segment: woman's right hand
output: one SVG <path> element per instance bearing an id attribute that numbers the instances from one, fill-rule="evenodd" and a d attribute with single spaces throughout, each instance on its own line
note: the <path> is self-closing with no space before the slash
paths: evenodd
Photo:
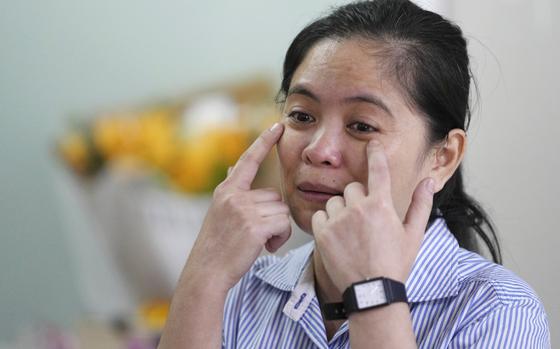
<path id="1" fill-rule="evenodd" d="M 280 138 L 285 127 L 281 124 L 276 124 L 263 132 L 240 158 L 227 177 L 214 191 L 213 200 L 185 267 L 186 278 L 211 281 L 215 287 L 221 287 L 224 292 L 233 287 L 250 268 L 265 246 L 269 252 L 274 252 L 287 241 L 291 234 L 291 227 L 289 217 L 289 208 L 282 200 L 281 194 L 273 189 L 251 189 L 251 185 L 263 160 Z"/>

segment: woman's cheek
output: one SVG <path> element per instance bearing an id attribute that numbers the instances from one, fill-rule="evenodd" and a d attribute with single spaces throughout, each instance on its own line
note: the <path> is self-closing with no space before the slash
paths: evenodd
<path id="1" fill-rule="evenodd" d="M 277 145 L 278 154 L 281 166 L 285 169 L 288 167 L 295 166 L 298 161 L 299 157 L 298 150 L 300 146 L 302 139 L 301 134 L 298 138 L 298 133 L 294 130 L 288 125 L 286 125 L 284 132 L 282 136 Z"/>
<path id="2" fill-rule="evenodd" d="M 415 156 L 411 156 L 411 152 L 399 153 L 394 147 L 387 152 L 387 157 L 391 180 L 391 188 L 393 203 L 396 211 L 401 220 L 404 220 L 410 204 L 411 202 L 412 196 L 418 182 L 418 175 L 417 160 Z"/>

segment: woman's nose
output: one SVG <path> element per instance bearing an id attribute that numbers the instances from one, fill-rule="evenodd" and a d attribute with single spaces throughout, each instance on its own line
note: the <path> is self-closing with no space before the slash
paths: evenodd
<path id="1" fill-rule="evenodd" d="M 317 133 L 309 144 L 304 149 L 302 153 L 302 158 L 305 163 L 309 165 L 333 167 L 338 167 L 342 164 L 341 137 L 337 133 L 323 131 Z"/>

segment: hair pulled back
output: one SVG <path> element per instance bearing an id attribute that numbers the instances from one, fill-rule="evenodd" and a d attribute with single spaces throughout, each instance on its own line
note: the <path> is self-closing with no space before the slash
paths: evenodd
<path id="1" fill-rule="evenodd" d="M 341 40 L 355 38 L 370 40 L 381 46 L 387 67 L 411 105 L 424 116 L 428 131 L 429 144 L 444 142 L 451 129 L 467 130 L 471 119 L 471 110 L 469 105 L 471 74 L 466 41 L 460 28 L 436 13 L 424 10 L 408 0 L 374 0 L 354 2 L 337 8 L 331 13 L 309 24 L 297 35 L 286 53 L 283 69 L 283 77 L 279 94 L 281 100 L 287 95 L 293 75 L 311 48 L 323 39 L 336 39 Z M 485 243 L 495 262 L 501 263 L 501 254 L 495 230 L 488 216 L 476 200 L 465 192 L 461 165 L 435 196 L 430 221 L 442 216 L 461 246 L 470 250 L 479 251 L 477 236 Z"/>

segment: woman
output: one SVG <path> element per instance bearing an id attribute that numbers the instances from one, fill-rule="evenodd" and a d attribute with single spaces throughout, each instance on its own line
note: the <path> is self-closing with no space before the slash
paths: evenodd
<path id="1" fill-rule="evenodd" d="M 342 348 L 475 347 L 486 348 L 541 348 L 550 346 L 547 321 L 543 307 L 529 286 L 512 273 L 468 250 L 476 250 L 476 235 L 483 239 L 498 264 L 500 257 L 492 226 L 483 211 L 463 190 L 460 166 L 467 144 L 470 74 L 466 43 L 459 28 L 436 14 L 423 10 L 406 0 L 381 0 L 349 4 L 310 24 L 298 34 L 287 52 L 280 95 L 283 107 L 283 120 L 262 134 L 247 151 L 214 193 L 214 200 L 179 281 L 160 348 Z M 276 144 L 282 171 L 283 195 L 269 189 L 251 190 L 251 183 L 263 159 Z M 273 253 L 290 237 L 290 217 L 315 240 L 283 257 L 257 257 L 264 246 Z"/>

